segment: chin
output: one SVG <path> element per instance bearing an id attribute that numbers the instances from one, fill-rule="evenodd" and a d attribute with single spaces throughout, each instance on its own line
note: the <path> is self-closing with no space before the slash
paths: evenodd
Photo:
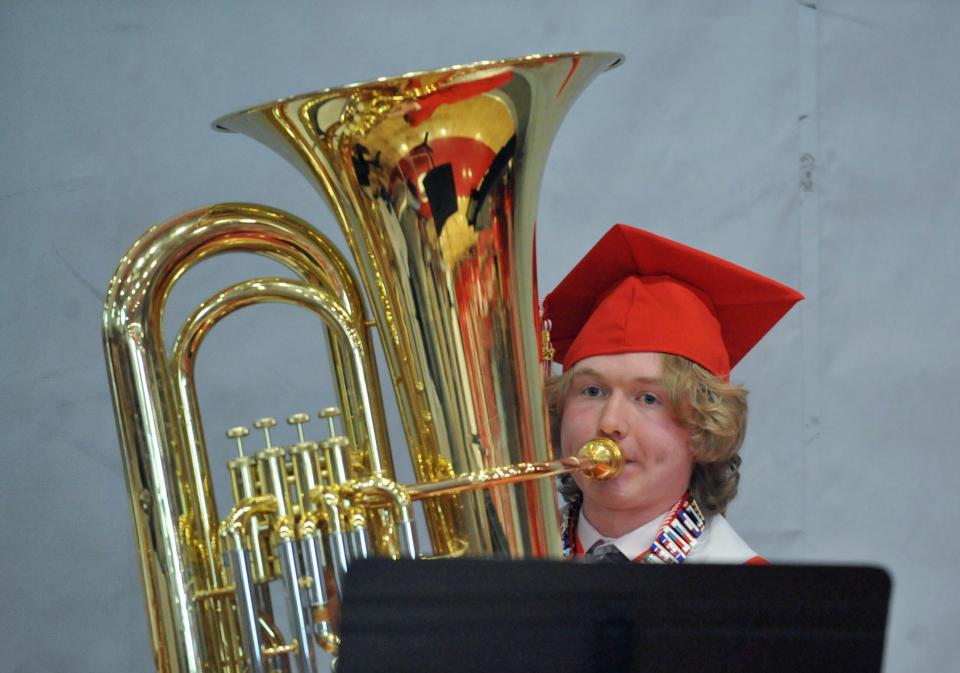
<path id="1" fill-rule="evenodd" d="M 643 491 L 633 488 L 625 488 L 613 482 L 607 484 L 603 484 L 601 488 L 591 488 L 584 491 L 584 498 L 603 508 L 613 510 L 633 509 L 645 499 Z"/>

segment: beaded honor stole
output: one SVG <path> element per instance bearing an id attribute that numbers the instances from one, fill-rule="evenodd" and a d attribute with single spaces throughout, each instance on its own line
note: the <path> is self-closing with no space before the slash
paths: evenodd
<path id="1" fill-rule="evenodd" d="M 704 518 L 696 501 L 687 492 L 666 515 L 658 530 L 654 541 L 646 552 L 633 562 L 652 564 L 675 564 L 684 562 L 692 550 L 696 546 L 705 526 Z M 564 559 L 573 558 L 576 544 L 576 526 L 582 504 L 582 494 L 578 494 L 569 500 L 561 526 L 561 535 Z"/>

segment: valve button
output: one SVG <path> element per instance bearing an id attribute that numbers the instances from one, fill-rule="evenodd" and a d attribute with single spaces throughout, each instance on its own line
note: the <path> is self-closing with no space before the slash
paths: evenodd
<path id="1" fill-rule="evenodd" d="M 287 423 L 291 425 L 296 425 L 299 439 L 301 443 L 305 441 L 303 431 L 303 424 L 309 422 L 310 418 L 309 414 L 302 412 L 301 412 L 290 415 L 287 419 Z"/>
<path id="2" fill-rule="evenodd" d="M 276 426 L 277 423 L 275 418 L 266 417 L 257 420 L 253 423 L 255 428 L 263 430 L 266 442 L 266 448 L 271 448 L 272 444 L 270 436 L 269 429 Z"/>
<path id="3" fill-rule="evenodd" d="M 249 435 L 249 429 L 243 426 L 237 426 L 226 430 L 226 436 L 230 439 L 236 439 L 237 447 L 239 458 L 244 456 L 243 452 L 242 439 L 243 438 Z"/>

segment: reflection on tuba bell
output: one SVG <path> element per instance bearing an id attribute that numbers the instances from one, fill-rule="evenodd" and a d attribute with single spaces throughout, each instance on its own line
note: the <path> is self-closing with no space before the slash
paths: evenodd
<path id="1" fill-rule="evenodd" d="M 359 276 L 322 234 L 295 216 L 259 204 L 222 204 L 191 212 L 148 230 L 126 254 L 110 284 L 104 311 L 105 348 L 131 504 L 156 666 L 162 672 L 317 670 L 319 650 L 336 651 L 338 639 L 329 609 L 351 560 L 367 556 L 420 557 L 412 507 L 421 502 L 432 556 L 559 557 L 556 491 L 547 476 L 578 469 L 601 478 L 618 470 L 618 448 L 597 440 L 578 457 L 553 461 L 544 396 L 534 259 L 536 204 L 548 147 L 570 104 L 595 75 L 621 62 L 615 53 L 578 53 L 486 62 L 390 78 L 281 100 L 220 118 L 216 128 L 248 134 L 286 157 L 325 195 L 345 234 Z M 343 425 L 327 439 L 273 447 L 269 435 L 272 419 L 259 420 L 269 447 L 250 457 L 242 453 L 243 427 L 227 431 L 240 445 L 240 455 L 229 462 L 235 503 L 225 516 L 218 512 L 193 377 L 196 354 L 210 328 L 238 308 L 261 302 L 282 302 L 307 308 L 322 319 L 328 334 Z M 293 278 L 255 278 L 224 289 L 198 306 L 170 345 L 161 331 L 165 300 L 180 274 L 208 256 L 234 251 L 257 252 L 286 265 Z M 417 483 L 397 484 L 369 331 L 379 330 Z M 274 580 L 284 587 L 286 609 L 274 615 L 270 590 Z"/>

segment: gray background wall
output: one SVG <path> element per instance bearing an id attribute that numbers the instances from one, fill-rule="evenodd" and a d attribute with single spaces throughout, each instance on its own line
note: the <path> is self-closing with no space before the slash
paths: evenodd
<path id="1" fill-rule="evenodd" d="M 0 4 L 0 301 L 2 468 L 1 472 L 0 645 L 7 671 L 145 671 L 152 670 L 135 551 L 98 331 L 105 287 L 122 253 L 147 226 L 199 205 L 226 200 L 260 201 L 293 211 L 342 241 L 328 210 L 293 169 L 250 140 L 210 132 L 212 118 L 251 104 L 349 81 L 487 58 L 591 48 L 625 51 L 627 62 L 589 87 L 561 129 L 546 169 L 538 233 L 542 292 L 550 289 L 610 224 L 627 221 L 692 244 L 799 287 L 808 297 L 733 374 L 752 389 L 751 427 L 746 447 L 743 488 L 729 515 L 744 536 L 774 561 L 876 563 L 892 572 L 894 583 L 886 671 L 949 671 L 960 653 L 955 559 L 960 555 L 957 521 L 958 307 L 958 141 L 960 4 L 823 0 L 814 8 L 792 0 L 713 2 L 493 2 L 458 5 L 447 2 L 270 3 L 12 2 Z M 235 329 L 216 331 L 201 357 L 199 381 L 214 464 L 231 452 L 219 429 L 255 418 L 323 406 L 331 400 L 321 377 L 326 357 L 309 322 L 293 310 L 261 310 L 235 319 Z M 184 316 L 197 298 L 253 271 L 218 263 L 190 273 L 174 297 L 173 319 Z"/>

